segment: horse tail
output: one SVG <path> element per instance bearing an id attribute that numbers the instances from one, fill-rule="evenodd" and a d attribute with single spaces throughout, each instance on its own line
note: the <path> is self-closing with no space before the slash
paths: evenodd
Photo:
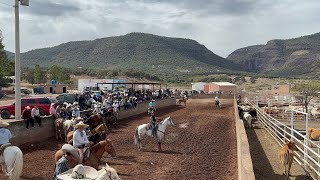
<path id="1" fill-rule="evenodd" d="M 21 172 L 22 174 L 23 164 L 23 156 L 22 151 L 18 148 L 16 151 L 14 158 L 15 157 L 13 164 L 11 165 L 12 169 L 6 174 L 8 175 L 10 180 L 19 180 L 20 178 Z"/>
<path id="2" fill-rule="evenodd" d="M 135 145 L 137 145 L 140 138 L 139 139 L 138 128 L 137 126 L 135 130 L 134 139 Z"/>

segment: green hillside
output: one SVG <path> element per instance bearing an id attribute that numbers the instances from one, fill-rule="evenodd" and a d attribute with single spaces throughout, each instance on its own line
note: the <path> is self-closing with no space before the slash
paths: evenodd
<path id="1" fill-rule="evenodd" d="M 32 50 L 22 54 L 22 65 L 25 67 L 33 67 L 37 64 L 43 67 L 48 67 L 55 64 L 65 67 L 72 68 L 83 67 L 81 68 L 124 70 L 133 69 L 151 74 L 164 76 L 184 74 L 191 75 L 197 74 L 220 73 L 241 70 L 239 65 L 231 61 L 218 56 L 209 50 L 204 46 L 193 40 L 178 38 L 171 38 L 141 33 L 132 33 L 122 36 L 103 38 L 90 41 L 80 41 L 68 42 L 54 47 Z"/>

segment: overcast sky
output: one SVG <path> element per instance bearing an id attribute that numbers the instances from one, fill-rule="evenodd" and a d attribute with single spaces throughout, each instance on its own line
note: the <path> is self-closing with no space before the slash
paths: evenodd
<path id="1" fill-rule="evenodd" d="M 21 52 L 39 48 L 55 46 L 68 41 L 85 40 L 91 40 L 104 37 L 123 35 L 132 32 L 144 32 L 163 36 L 187 38 L 193 39 L 204 45 L 213 52 L 221 56 L 225 57 L 235 50 L 242 47 L 259 44 L 263 44 L 272 39 L 287 39 L 320 32 L 320 0 L 194 0 L 72 0 L 30 0 L 30 7 L 20 6 L 20 22 Z M 14 10 L 12 6 L 15 0 L 0 0 L 0 29 L 4 37 L 5 49 L 14 52 Z"/>

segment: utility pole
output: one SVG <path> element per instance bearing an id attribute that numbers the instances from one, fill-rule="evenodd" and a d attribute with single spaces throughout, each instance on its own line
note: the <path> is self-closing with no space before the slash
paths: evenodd
<path id="1" fill-rule="evenodd" d="M 21 81 L 21 71 L 20 52 L 20 44 L 19 25 L 19 0 L 16 0 L 15 1 L 15 7 L 14 5 L 15 11 L 15 118 L 16 120 L 20 120 L 21 118 L 21 89 L 20 85 Z M 28 6 L 29 6 L 29 0 L 20 0 L 21 2 L 21 5 Z"/>

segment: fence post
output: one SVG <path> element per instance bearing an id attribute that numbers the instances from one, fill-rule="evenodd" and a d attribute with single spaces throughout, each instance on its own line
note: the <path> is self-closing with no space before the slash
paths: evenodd
<path id="1" fill-rule="evenodd" d="M 291 109 L 291 135 L 293 138 L 293 111 Z"/>
<path id="2" fill-rule="evenodd" d="M 304 166 L 306 170 L 307 168 L 307 159 L 308 151 L 306 147 L 308 146 L 308 136 L 309 138 L 308 133 L 308 114 L 305 114 L 306 128 L 306 135 L 304 139 L 305 139 L 304 154 Z"/>

